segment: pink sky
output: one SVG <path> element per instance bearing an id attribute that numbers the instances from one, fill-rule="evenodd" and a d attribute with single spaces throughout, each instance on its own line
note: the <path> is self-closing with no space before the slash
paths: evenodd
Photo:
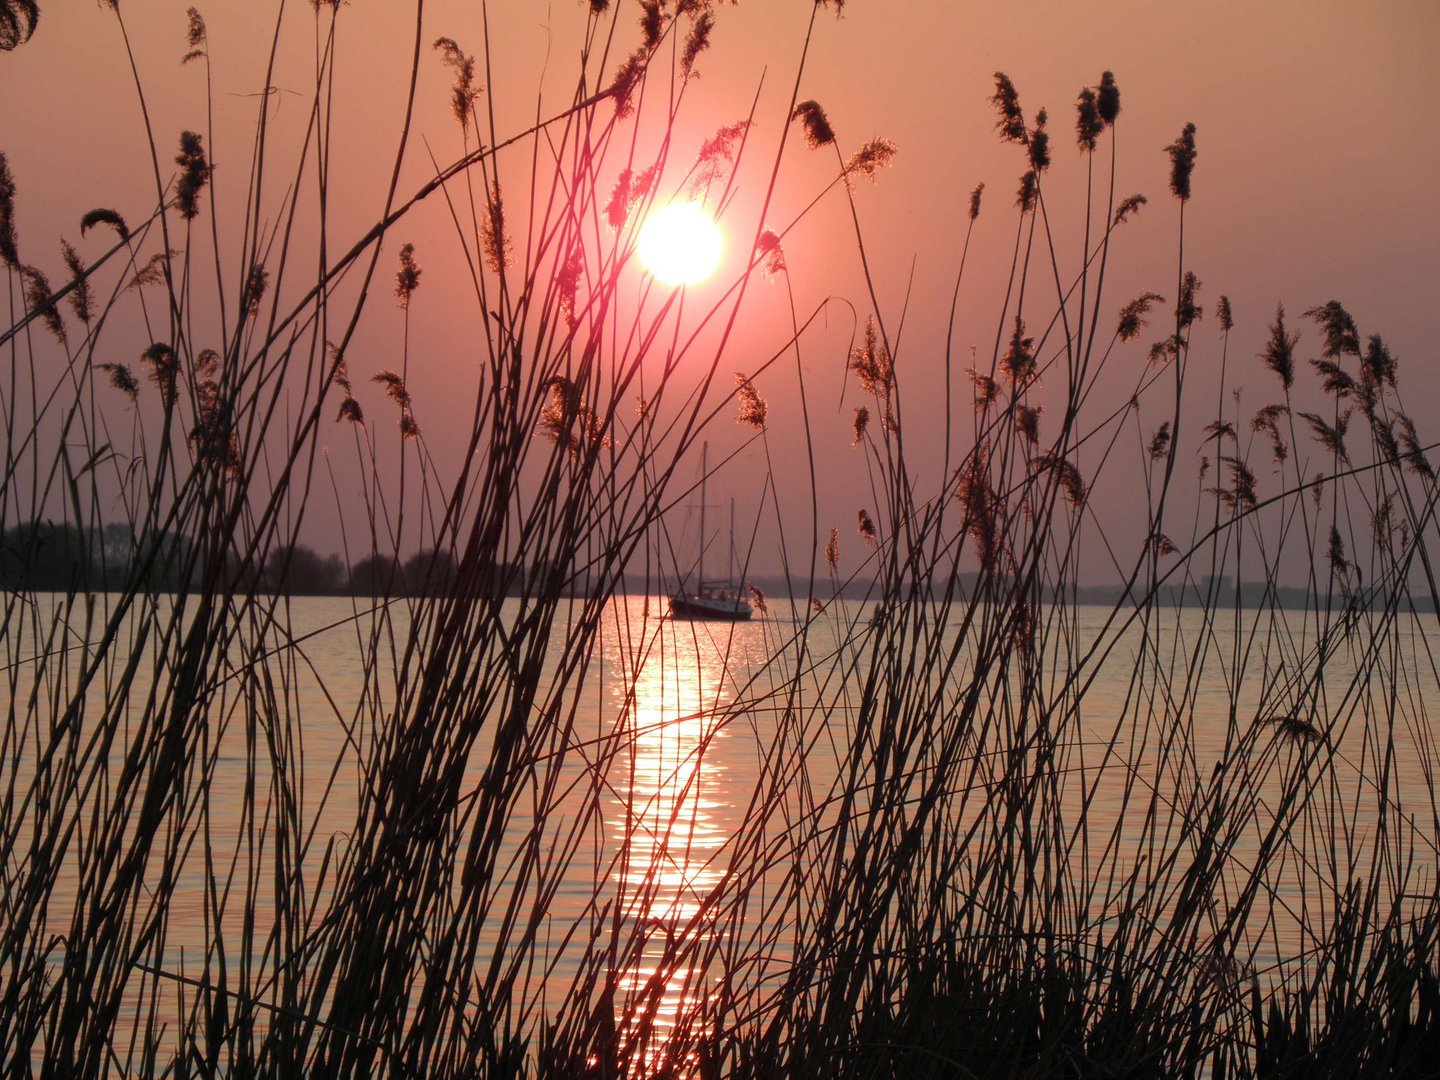
<path id="1" fill-rule="evenodd" d="M 1167 192 L 1168 161 L 1162 151 L 1188 120 L 1197 124 L 1199 155 L 1187 218 L 1186 264 L 1203 280 L 1207 316 L 1194 337 L 1192 430 L 1215 414 L 1220 339 L 1209 308 L 1222 292 L 1231 298 L 1237 323 L 1229 352 L 1229 384 L 1246 386 L 1246 414 L 1270 399 L 1274 381 L 1254 359 L 1278 301 L 1303 332 L 1300 359 L 1318 354 L 1317 333 L 1298 319 L 1303 309 L 1338 298 L 1366 333 L 1382 333 L 1400 359 L 1400 388 L 1427 437 L 1427 403 L 1440 395 L 1430 304 L 1440 272 L 1440 143 L 1432 136 L 1440 89 L 1440 7 L 1426 0 L 1364 4 L 1326 0 L 1189 4 L 1039 2 L 989 5 L 851 0 L 840 19 L 822 12 L 798 94 L 825 106 L 846 153 L 876 134 L 899 144 L 895 165 L 856 193 L 879 300 L 892 333 L 910 292 L 898 362 L 916 468 L 933 485 L 939 456 L 922 452 L 938 427 L 947 311 L 971 187 L 988 184 L 954 327 L 959 365 L 992 349 L 1017 221 L 1013 203 L 1022 154 L 994 138 L 993 72 L 1010 74 L 1028 114 L 1049 107 L 1055 159 L 1044 190 L 1063 272 L 1079 266 L 1085 175 L 1072 138 L 1075 93 L 1112 69 L 1123 94 L 1118 136 L 1119 193 L 1144 192 L 1152 202 L 1118 238 L 1103 310 L 1107 319 L 1143 289 L 1174 297 L 1177 205 Z M 59 280 L 58 237 L 77 241 L 80 214 L 101 205 L 140 220 L 155 198 L 135 93 L 114 17 L 102 4 L 48 2 L 34 40 L 0 59 L 6 113 L 0 139 L 16 181 L 22 254 Z M 869 310 L 846 201 L 833 192 L 786 240 L 796 304 L 803 313 L 837 297 L 801 348 L 822 470 L 820 525 L 838 524 L 853 550 L 855 503 L 867 501 L 865 468 L 849 444 L 849 408 L 861 400 L 843 376 L 850 333 Z M 340 10 L 339 101 L 334 133 L 332 244 L 344 248 L 377 217 L 400 120 L 415 16 L 407 5 L 356 0 Z M 678 133 L 677 163 L 719 126 L 744 116 L 764 75 L 752 151 L 767 163 L 778 148 L 810 6 L 802 0 L 752 0 L 717 10 L 717 27 Z M 387 282 L 399 244 L 413 240 L 428 275 L 413 312 L 411 389 L 428 438 L 459 440 L 447 407 L 472 345 L 475 315 L 451 273 L 448 217 L 437 200 L 398 228 L 380 262 Z M 547 113 L 567 102 L 586 6 L 575 1 L 491 0 L 493 79 L 483 76 L 503 133 L 531 122 L 543 84 Z M 276 4 L 231 2 L 204 6 L 215 73 L 215 132 L 209 143 L 219 182 L 240 197 Z M 207 127 L 201 66 L 181 67 L 187 2 L 124 4 L 166 171 L 179 130 Z M 413 190 L 441 163 L 459 154 L 459 135 L 447 104 L 448 71 L 425 49 L 415 136 L 400 189 Z M 274 84 L 279 148 L 301 130 L 313 51 L 310 4 L 290 2 Z M 758 285 L 720 373 L 753 369 L 783 344 L 788 311 L 780 285 Z M 833 161 L 791 137 L 768 225 L 790 219 L 833 176 Z M 756 381 L 771 404 L 771 456 L 790 461 L 799 453 L 794 359 Z M 446 34 L 474 53 L 482 45 L 476 0 L 426 3 L 424 42 Z M 386 287 L 379 290 L 354 369 L 392 367 L 398 324 Z M 752 444 L 717 484 L 753 519 L 764 454 Z M 768 169 L 742 173 L 732 217 L 751 230 Z M 1102 492 L 1121 519 L 1133 512 L 1134 477 L 1122 470 Z M 619 0 L 616 60 L 638 41 L 637 5 Z M 712 433 L 712 456 L 739 448 L 750 433 L 722 419 Z M 1125 387 L 1143 363 L 1148 336 L 1113 359 Z M 334 508 L 316 508 L 313 543 L 331 548 Z M 807 499 L 792 468 L 776 470 L 784 499 Z M 766 527 L 757 563 L 773 570 L 774 529 Z M 277 195 L 287 181 L 282 153 L 272 163 Z M 507 165 L 516 184 L 528 158 Z"/>

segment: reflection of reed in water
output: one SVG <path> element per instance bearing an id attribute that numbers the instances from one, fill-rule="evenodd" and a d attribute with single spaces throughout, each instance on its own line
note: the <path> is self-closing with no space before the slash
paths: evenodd
<path id="1" fill-rule="evenodd" d="M 625 803 L 620 901 L 625 919 L 636 928 L 635 945 L 616 981 L 625 1003 L 622 1021 L 631 1061 L 644 1069 L 663 1055 L 679 1018 L 694 1014 L 704 995 L 704 974 L 692 959 L 713 930 L 705 914 L 704 895 L 719 882 L 722 870 L 715 860 L 729 837 L 716 816 L 718 782 L 723 766 L 711 751 L 720 737 L 723 660 L 691 635 L 662 630 L 633 678 L 629 711 L 630 768 L 616 789 Z"/>

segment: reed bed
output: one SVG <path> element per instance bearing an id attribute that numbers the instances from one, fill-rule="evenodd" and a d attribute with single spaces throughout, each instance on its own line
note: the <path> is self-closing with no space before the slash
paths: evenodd
<path id="1" fill-rule="evenodd" d="M 1170 146 L 1171 196 L 1142 210 L 1177 222 L 1168 286 L 1122 305 L 1106 290 L 1106 271 L 1140 199 L 1118 197 L 1113 148 L 1121 97 L 1110 73 L 1078 94 L 1074 123 L 1087 192 L 1081 259 L 1065 257 L 1046 207 L 1053 129 L 997 74 L 997 129 L 1022 173 L 1016 202 L 974 190 L 968 224 L 1010 215 L 1014 262 L 981 271 L 1009 282 L 988 357 L 945 356 L 953 408 L 942 440 L 907 439 L 899 317 L 880 306 L 857 211 L 856 252 L 871 287 L 846 371 L 870 487 L 854 532 L 786 528 L 788 591 L 750 636 L 700 634 L 626 608 L 629 590 L 659 593 L 681 562 L 664 516 L 691 496 L 695 443 L 737 419 L 769 461 L 834 419 L 808 410 L 779 441 L 755 380 L 797 359 L 812 318 L 733 382 L 728 344 L 754 279 L 787 274 L 775 177 L 795 154 L 834 155 L 834 179 L 816 200 L 854 200 L 896 151 L 886 140 L 845 147 L 819 104 L 803 100 L 805 39 L 768 161 L 742 121 L 691 151 L 674 138 L 720 7 L 596 3 L 561 13 L 586 25 L 573 98 L 521 131 L 498 130 L 486 95 L 493 41 L 413 40 L 410 116 L 422 64 L 446 66 L 463 149 L 413 192 L 400 179 L 421 150 L 400 136 L 382 214 L 353 244 L 326 240 L 335 54 L 344 7 L 314 4 L 315 86 L 300 145 L 275 145 L 270 87 L 260 98 L 250 167 L 211 170 L 214 131 L 146 132 L 156 184 L 150 208 L 92 211 L 53 286 L 13 227 L 17 190 L 0 167 L 0 243 L 10 308 L 3 391 L 4 674 L 0 1059 L 16 1075 L 957 1075 L 1424 1075 L 1440 1050 L 1433 651 L 1436 476 L 1398 394 L 1395 359 L 1335 302 L 1276 317 L 1261 361 L 1228 355 L 1230 301 L 1205 305 L 1183 243 L 1197 149 L 1192 125 Z M 740 168 L 767 192 L 758 219 L 728 222 L 752 257 L 704 310 L 634 273 L 636 229 L 650 205 L 689 190 L 723 207 Z M 432 453 L 442 405 L 410 393 L 410 320 L 438 284 L 405 231 L 417 207 L 443 205 L 475 337 L 462 453 Z M 316 627 L 282 589 L 312 505 L 341 504 L 346 564 L 366 564 L 365 586 Z M 738 738 L 754 740 L 754 782 L 733 831 L 700 835 L 694 823 L 707 753 Z M 1228 367 L 1214 423 L 1191 432 L 1189 370 L 1218 353 Z M 1109 475 L 1144 487 L 1141 533 L 1108 521 L 1089 496 Z M 375 309 L 388 304 L 400 360 L 372 373 L 351 364 Z M 1083 569 L 1101 548 L 1123 586 L 1107 606 L 1082 601 Z M 315 649 L 339 628 L 358 693 L 337 694 Z M 205 22 L 192 12 L 187 60 L 209 73 Z M 850 576 L 875 582 L 864 610 L 838 597 Z M 1240 379 L 1273 390 L 1257 411 L 1229 392 Z M 344 443 L 363 481 L 348 491 L 331 443 Z M 620 670 L 624 700 L 601 702 L 597 685 Z M 724 676 L 692 686 L 701 648 Z M 1296 327 L 1320 344 L 1306 372 Z"/>

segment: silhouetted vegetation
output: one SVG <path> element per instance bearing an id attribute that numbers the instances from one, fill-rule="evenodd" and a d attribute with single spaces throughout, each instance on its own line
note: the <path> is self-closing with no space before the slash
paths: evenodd
<path id="1" fill-rule="evenodd" d="M 281 154 L 262 85 L 250 177 L 238 144 L 211 170 L 212 131 L 144 132 L 154 158 L 154 205 L 84 215 L 96 256 L 54 287 L 10 228 L 17 194 L 0 157 L 0 257 L 16 316 L 0 337 L 4 360 L 0 659 L 10 702 L 0 734 L 0 1062 L 7 1073 L 55 1076 L 1114 1076 L 1429 1075 L 1440 1049 L 1440 795 L 1431 711 L 1436 687 L 1435 472 L 1398 392 L 1395 358 L 1333 301 L 1305 313 L 1322 352 L 1306 370 L 1282 310 L 1246 375 L 1274 390 L 1254 415 L 1232 396 L 1231 303 L 1209 304 L 1183 240 L 1206 160 L 1190 124 L 1170 147 L 1172 203 L 1116 194 L 1114 138 L 1123 119 L 1112 73 L 1078 91 L 1074 130 L 1086 192 L 1078 258 L 1054 243 L 1045 192 L 1076 159 L 1053 150 L 1061 129 L 996 73 L 997 133 L 1014 148 L 1013 262 L 985 269 L 1007 288 L 973 355 L 947 338 L 943 438 L 907 441 L 907 372 L 897 312 L 883 306 L 856 204 L 897 151 L 884 137 L 860 143 L 795 83 L 770 126 L 835 163 L 823 199 L 791 209 L 741 123 L 690 155 L 680 122 L 722 5 L 589 3 L 565 13 L 585 22 L 574 96 L 521 132 L 496 129 L 491 46 L 415 36 L 404 49 L 449 72 L 459 148 L 410 192 L 412 131 L 401 131 L 383 214 L 347 248 L 326 228 L 270 231 L 326 212 L 332 134 L 348 107 L 331 80 L 350 5 L 317 2 L 310 128 Z M 839 523 L 775 511 L 787 571 L 752 639 L 722 638 L 726 688 L 682 721 L 712 727 L 656 770 L 689 792 L 724 734 L 755 763 L 741 823 L 709 848 L 681 903 L 655 904 L 680 874 L 663 860 L 635 878 L 633 854 L 701 848 L 676 800 L 634 805 L 641 669 L 659 655 L 663 698 L 691 680 L 663 650 L 710 639 L 616 612 L 626 584 L 675 572 L 665 513 L 686 499 L 696 442 L 739 413 L 738 431 L 777 473 L 844 468 L 856 497 Z M 738 378 L 727 342 L 755 273 L 785 277 L 788 224 L 837 199 L 848 210 L 869 293 L 850 348 L 821 376 L 800 360 L 825 302 Z M 424 201 L 442 202 L 464 278 L 443 300 L 473 335 L 473 401 L 446 396 L 466 452 L 442 455 L 410 373 L 411 331 L 439 274 L 402 235 Z M 706 194 L 753 255 L 727 288 L 674 299 L 632 268 L 637 224 L 657 201 Z M 1127 222 L 1141 212 L 1172 215 L 1176 263 L 1123 307 L 1105 288 Z M 301 545 L 303 507 L 342 452 L 361 479 L 337 500 L 345 558 Z M 788 418 L 783 444 L 767 388 L 792 362 L 800 387 L 851 378 L 860 406 Z M 364 597 L 321 606 L 347 633 L 345 687 L 327 686 L 312 627 L 274 591 Z M 1094 493 L 1113 476 L 1144 497 L 1140 536 L 1112 523 Z M 1224 372 L 1215 422 L 1191 432 L 1192 361 Z M 1120 583 L 1103 606 L 1081 609 L 1085 549 L 1101 548 Z M 385 368 L 356 373 L 362 313 L 395 335 Z M 204 19 L 191 12 L 185 68 L 212 94 Z M 34 30 L 34 4 L 0 1 L 0 46 Z M 752 218 L 727 193 L 742 162 L 764 199 Z M 839 463 L 814 452 L 816 425 L 830 423 L 855 457 Z M 955 289 L 965 285 L 970 233 L 989 224 L 974 187 Z M 595 688 L 601 668 L 624 684 L 614 700 Z"/>

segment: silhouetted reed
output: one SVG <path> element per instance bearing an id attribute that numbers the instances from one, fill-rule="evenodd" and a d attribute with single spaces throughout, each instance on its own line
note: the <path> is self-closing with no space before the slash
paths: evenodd
<path id="1" fill-rule="evenodd" d="M 1110 71 L 1076 99 L 1086 220 L 1079 254 L 1059 249 L 1039 185 L 1069 182 L 1041 110 L 1027 126 L 1013 82 L 995 75 L 996 130 L 1024 171 L 1003 304 L 970 354 L 947 336 L 943 445 L 907 438 L 903 391 L 933 373 L 907 361 L 869 261 L 850 180 L 890 165 L 895 146 L 881 137 L 846 153 L 824 110 L 795 90 L 777 120 L 836 156 L 827 190 L 848 203 L 871 307 L 821 376 L 800 361 L 818 314 L 790 313 L 800 415 L 776 414 L 782 367 L 734 360 L 728 338 L 753 273 L 789 280 L 775 162 L 745 162 L 750 120 L 725 127 L 678 165 L 687 91 L 724 13 L 713 3 L 592 3 L 573 97 L 521 133 L 496 132 L 485 101 L 492 43 L 410 42 L 421 62 L 445 67 L 460 149 L 409 197 L 393 185 L 383 215 L 348 248 L 274 245 L 259 223 L 320 210 L 283 190 L 262 86 L 252 182 L 229 190 L 204 153 L 214 133 L 185 131 L 174 165 L 157 150 L 151 208 L 87 212 L 79 230 L 114 245 L 89 259 L 63 241 L 64 286 L 20 258 L 10 169 L 0 155 L 0 258 L 17 309 L 4 345 L 0 669 L 8 694 L 0 785 L 0 1062 L 17 1075 L 774 1076 L 1424 1075 L 1440 1052 L 1434 694 L 1436 476 L 1397 389 L 1397 359 L 1334 301 L 1306 310 L 1323 354 L 1308 366 L 1281 307 L 1246 377 L 1279 377 L 1284 399 L 1242 409 L 1227 356 L 1234 320 L 1225 295 L 1206 322 L 1182 238 L 1196 152 L 1193 124 L 1167 149 L 1178 213 L 1174 322 L 1140 338 L 1164 297 L 1149 290 L 1120 308 L 1105 287 L 1111 237 L 1147 200 L 1113 197 L 1119 90 Z M 723 435 L 762 450 L 789 594 L 748 585 L 759 625 L 714 634 L 638 613 L 636 574 L 654 601 L 683 569 L 666 514 L 689 499 L 696 441 Z M 713 291 L 665 291 L 632 267 L 638 222 L 668 197 L 713 198 L 742 165 L 769 179 L 736 276 Z M 691 809 L 727 740 L 751 764 L 733 829 L 702 851 Z M 294 597 L 327 570 L 299 541 L 329 483 L 353 595 L 308 610 Z M 447 371 L 438 403 L 410 335 L 444 292 L 447 317 L 474 327 L 464 376 Z M 691 683 L 686 647 L 715 649 L 723 685 L 657 720 L 638 701 L 655 660 L 667 699 Z M 444 201 L 455 261 L 403 242 L 389 297 L 399 229 L 427 198 Z M 831 468 L 855 491 L 857 542 L 843 550 L 814 483 Z M 308 133 L 285 181 L 328 177 L 330 121 Z M 811 505 L 780 506 L 799 452 L 770 442 L 806 438 Z M 313 116 L 340 115 L 327 47 L 315 53 Z M 1189 435 L 1195 369 L 1218 370 L 1209 426 Z M 0 47 L 29 37 L 35 6 L 0 2 Z M 334 681 L 317 646 L 339 633 L 349 681 Z M 982 183 L 952 206 L 957 227 L 978 228 Z M 814 389 L 853 381 L 833 415 L 814 411 Z M 689 742 L 652 768 L 641 752 L 684 729 Z M 1130 530 L 1109 509 L 1121 489 L 1143 504 Z M 187 60 L 211 47 L 202 18 L 190 12 Z M 821 424 L 853 449 L 828 458 L 811 444 Z M 322 38 L 353 11 L 314 4 Z M 367 428 L 364 403 L 399 416 Z M 469 279 L 433 289 L 447 264 Z M 410 132 L 388 166 L 398 185 Z"/>

